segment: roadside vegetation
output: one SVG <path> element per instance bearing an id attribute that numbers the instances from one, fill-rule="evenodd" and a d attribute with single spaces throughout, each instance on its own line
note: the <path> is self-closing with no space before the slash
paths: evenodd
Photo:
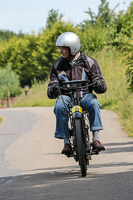
<path id="1" fill-rule="evenodd" d="M 133 93 L 131 93 L 128 89 L 127 78 L 125 74 L 127 67 L 123 62 L 123 57 L 122 53 L 115 49 L 110 48 L 106 48 L 101 51 L 95 54 L 94 56 L 98 62 L 101 67 L 101 69 L 107 85 L 107 92 L 104 94 L 97 95 L 102 109 L 111 110 L 117 112 L 120 118 L 121 123 L 128 134 L 129 136 L 133 136 Z"/>
<path id="2" fill-rule="evenodd" d="M 47 89 L 48 81 L 44 82 L 46 83 L 37 83 L 37 82 L 32 85 L 31 90 L 30 88 L 26 96 L 25 91 L 24 89 L 22 95 L 18 96 L 15 100 L 11 106 L 14 107 L 23 107 L 40 106 L 46 106 L 44 107 L 54 106 L 56 101 L 57 100 L 50 100 L 47 96 Z"/>
<path id="3" fill-rule="evenodd" d="M 29 35 L 22 34 L 17 35 L 6 31 L 5 38 L 3 32 L 0 32 L 0 70 L 5 69 L 10 64 L 10 71 L 13 71 L 18 77 L 20 85 L 23 89 L 19 91 L 23 94 L 19 95 L 11 92 L 11 96 L 18 96 L 15 101 L 12 106 L 52 106 L 55 104 L 55 100 L 49 100 L 47 97 L 47 86 L 51 67 L 55 60 L 60 56 L 58 50 L 55 45 L 57 37 L 63 32 L 68 31 L 72 31 L 78 34 L 81 39 L 82 49 L 86 54 L 91 56 L 97 60 L 102 70 L 103 75 L 107 84 L 108 89 L 106 93 L 98 96 L 102 108 L 112 110 L 118 113 L 120 117 L 122 125 L 130 136 L 133 136 L 133 52 L 133 1 L 125 12 L 121 11 L 117 14 L 115 13 L 115 9 L 118 5 L 112 10 L 109 7 L 109 3 L 105 0 L 101 0 L 101 3 L 98 8 L 98 12 L 97 16 L 89 7 L 87 11 L 85 11 L 88 15 L 88 19 L 79 24 L 75 25 L 70 22 L 63 22 L 63 14 L 60 14 L 58 10 L 50 10 L 47 20 L 46 27 L 40 31 L 37 36 L 33 33 Z M 25 95 L 24 86 L 29 85 L 30 89 L 27 96 Z"/>
<path id="4" fill-rule="evenodd" d="M 5 67 L 7 68 L 4 68 L 0 69 L 0 97 L 4 97 L 2 98 L 6 97 L 15 96 L 13 97 L 20 95 L 22 91 L 22 88 L 20 86 L 19 78 L 17 74 L 12 70 L 9 64 Z"/>

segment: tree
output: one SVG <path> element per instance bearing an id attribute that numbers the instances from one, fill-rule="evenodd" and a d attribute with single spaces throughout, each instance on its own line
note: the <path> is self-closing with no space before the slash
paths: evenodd
<path id="1" fill-rule="evenodd" d="M 56 46 L 56 40 L 59 35 L 63 32 L 67 31 L 71 31 L 75 32 L 76 28 L 74 28 L 72 24 L 68 23 L 65 23 L 60 20 L 53 24 L 51 28 L 47 28 L 43 31 L 38 34 L 38 36 L 34 35 L 25 35 L 25 36 L 21 38 L 15 37 L 11 38 L 0 50 L 0 64 L 1 68 L 7 67 L 6 66 L 8 61 L 9 62 L 11 63 L 12 70 L 13 70 L 19 75 L 20 83 L 21 81 L 21 86 L 30 85 L 34 80 L 35 79 L 38 81 L 44 81 L 48 78 L 51 67 L 55 60 L 60 56 L 58 50 Z"/>
<path id="2" fill-rule="evenodd" d="M 51 9 L 48 14 L 48 16 L 46 24 L 46 28 L 51 28 L 53 24 L 59 20 L 61 20 L 63 16 L 63 14 L 60 14 L 59 16 L 59 10 L 57 10 Z"/>
<path id="3" fill-rule="evenodd" d="M 98 13 L 96 17 L 96 20 L 104 26 L 108 26 L 106 25 L 110 24 L 111 20 L 114 18 L 115 14 L 115 10 L 119 5 L 118 3 L 113 9 L 112 11 L 109 7 L 109 3 L 105 0 L 101 0 L 101 5 L 99 5 L 98 9 Z"/>
<path id="4" fill-rule="evenodd" d="M 0 39 L 3 40 L 8 40 L 10 38 L 14 36 L 15 36 L 17 35 L 13 32 L 8 30 L 4 31 L 6 30 L 0 30 Z"/>
<path id="5" fill-rule="evenodd" d="M 19 30 L 19 33 L 17 34 L 12 31 L 6 30 L 0 30 L 0 40 L 9 40 L 11 38 L 15 36 L 19 37 L 23 37 L 24 35 L 21 30 L 20 32 Z"/>
<path id="6" fill-rule="evenodd" d="M 98 7 L 98 13 L 97 15 L 93 12 L 92 11 L 89 7 L 87 12 L 86 10 L 85 13 L 89 14 L 89 15 L 91 19 L 89 22 L 94 25 L 96 24 L 100 24 L 102 26 L 108 26 L 106 25 L 110 24 L 111 20 L 114 18 L 115 14 L 115 12 L 114 12 L 116 8 L 116 6 L 117 8 L 119 4 L 116 5 L 112 11 L 109 7 L 109 3 L 105 0 L 101 0 L 101 4 Z M 87 21 L 84 22 L 87 23 Z"/>
<path id="7" fill-rule="evenodd" d="M 110 36 L 114 39 L 114 43 L 113 44 L 124 50 L 126 49 L 124 48 L 128 45 L 127 40 L 132 37 L 133 29 L 133 1 L 129 6 L 126 12 L 121 11 L 118 15 L 114 20 L 112 24 L 113 34 Z"/>

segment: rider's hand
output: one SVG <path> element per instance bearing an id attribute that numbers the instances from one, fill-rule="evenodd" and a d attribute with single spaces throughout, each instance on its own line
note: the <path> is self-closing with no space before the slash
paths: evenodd
<path id="1" fill-rule="evenodd" d="M 48 86 L 47 94 L 50 99 L 54 99 L 58 97 L 59 95 L 59 91 L 58 86 L 59 88 L 59 83 L 54 81 L 54 82 L 51 81 Z"/>
<path id="2" fill-rule="evenodd" d="M 92 86 L 92 90 L 93 88 L 96 93 L 101 93 L 105 92 L 105 88 L 104 81 L 101 79 L 97 80 L 95 80 L 93 85 Z"/>

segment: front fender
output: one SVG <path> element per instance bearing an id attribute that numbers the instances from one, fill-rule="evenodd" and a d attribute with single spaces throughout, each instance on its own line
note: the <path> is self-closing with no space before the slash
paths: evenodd
<path id="1" fill-rule="evenodd" d="M 82 118 L 82 113 L 78 112 L 74 112 L 72 115 L 73 118 Z"/>
<path id="2" fill-rule="evenodd" d="M 82 118 L 82 107 L 78 106 L 80 105 L 75 105 L 72 109 L 72 114 L 73 118 Z"/>

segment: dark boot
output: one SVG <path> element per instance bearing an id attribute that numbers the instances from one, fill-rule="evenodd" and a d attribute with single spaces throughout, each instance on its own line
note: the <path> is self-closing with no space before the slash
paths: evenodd
<path id="1" fill-rule="evenodd" d="M 103 151 L 105 150 L 105 148 L 101 143 L 99 140 L 94 140 L 93 143 L 94 150 Z"/>
<path id="2" fill-rule="evenodd" d="M 67 155 L 73 154 L 72 153 L 72 148 L 70 144 L 69 143 L 65 143 L 67 144 L 64 144 L 64 147 L 61 153 Z"/>

